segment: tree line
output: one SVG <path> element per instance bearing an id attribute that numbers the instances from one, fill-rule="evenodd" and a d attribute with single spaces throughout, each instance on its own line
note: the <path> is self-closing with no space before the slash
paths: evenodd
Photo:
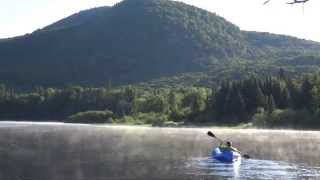
<path id="1" fill-rule="evenodd" d="M 300 79 L 289 79 L 281 68 L 278 78 L 270 76 L 261 78 L 253 77 L 244 80 L 230 81 L 223 81 L 220 85 L 211 88 L 205 87 L 186 87 L 172 88 L 168 87 L 158 88 L 135 86 L 126 86 L 114 88 L 109 87 L 93 88 L 72 86 L 61 89 L 37 87 L 33 92 L 20 93 L 4 85 L 0 85 L 0 119 L 7 120 L 58 121 L 70 122 L 103 123 L 161 124 L 168 122 L 189 123 L 205 123 L 228 124 L 251 123 L 258 126 L 313 127 L 320 124 L 319 120 L 320 100 L 320 74 L 307 75 Z"/>
<path id="2" fill-rule="evenodd" d="M 222 83 L 218 91 L 212 96 L 210 109 L 214 114 L 216 120 L 233 123 L 250 122 L 272 126 L 310 126 L 320 124 L 319 118 L 320 75 L 318 74 L 304 76 L 302 79 L 294 80 L 287 78 L 282 68 L 279 73 L 279 77 L 272 77 L 258 78 L 252 77 L 246 80 L 234 81 L 227 81 Z M 299 120 L 296 118 L 302 116 Z"/>
<path id="3" fill-rule="evenodd" d="M 0 119 L 23 120 L 33 120 L 50 121 L 55 120 L 68 121 L 68 118 L 78 113 L 87 114 L 82 112 L 90 112 L 97 115 L 100 112 L 105 112 L 113 118 L 120 121 L 131 116 L 151 113 L 159 115 L 165 116 L 165 119 L 171 119 L 178 121 L 185 118 L 190 114 L 201 111 L 205 108 L 206 100 L 210 94 L 210 89 L 201 87 L 183 88 L 169 89 L 171 88 L 159 88 L 161 89 L 147 88 L 147 89 L 130 86 L 115 88 L 101 87 L 103 88 L 88 88 L 77 86 L 72 86 L 62 89 L 46 88 L 38 88 L 32 92 L 24 93 L 18 93 L 4 85 L 0 85 Z M 93 118 L 92 123 L 96 122 Z"/>

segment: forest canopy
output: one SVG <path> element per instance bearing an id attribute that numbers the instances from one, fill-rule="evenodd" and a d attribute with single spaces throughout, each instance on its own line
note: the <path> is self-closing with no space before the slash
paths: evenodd
<path id="1" fill-rule="evenodd" d="M 222 81 L 220 85 L 211 88 L 205 87 L 182 87 L 178 88 L 172 87 L 153 88 L 148 86 L 126 86 L 114 88 L 88 88 L 77 86 L 72 86 L 62 89 L 40 88 L 28 93 L 17 93 L 3 85 L 0 89 L 0 118 L 4 120 L 8 119 L 21 120 L 29 119 L 43 121 L 57 120 L 65 122 L 82 123 L 118 123 L 141 124 L 150 124 L 160 126 L 167 124 L 199 124 L 204 123 L 237 125 L 243 123 L 266 127 L 278 127 L 315 128 L 320 127 L 320 74 L 307 75 L 295 80 L 287 77 L 285 72 L 281 68 L 277 77 L 267 76 L 262 78 L 252 77 L 242 80 Z"/>

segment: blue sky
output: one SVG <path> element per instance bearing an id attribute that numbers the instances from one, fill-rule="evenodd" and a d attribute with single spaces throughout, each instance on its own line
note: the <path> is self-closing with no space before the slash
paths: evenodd
<path id="1" fill-rule="evenodd" d="M 266 6 L 263 5 L 264 0 L 179 0 L 187 3 L 214 12 L 224 17 L 244 30 L 251 30 L 269 32 L 280 34 L 285 34 L 295 36 L 306 39 L 314 40 L 320 42 L 320 26 L 319 22 L 320 14 L 320 0 L 311 0 L 303 6 L 298 4 L 294 6 L 284 4 L 288 1 L 282 0 L 273 0 Z M 0 20 L 1 24 L 0 31 L 0 38 L 4 38 L 9 37 L 26 34 L 43 27 L 72 14 L 82 10 L 106 5 L 111 6 L 120 0 L 31 0 L 2 0 L 0 8 Z"/>

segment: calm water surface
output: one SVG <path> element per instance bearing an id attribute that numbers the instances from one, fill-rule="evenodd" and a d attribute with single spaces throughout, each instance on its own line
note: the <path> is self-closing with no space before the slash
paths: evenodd
<path id="1" fill-rule="evenodd" d="M 0 180 L 86 180 L 159 179 L 283 179 L 320 179 L 320 132 L 312 131 L 251 130 L 245 129 L 241 130 L 198 128 L 155 128 L 143 127 L 109 126 L 70 125 L 55 123 L 24 123 L 0 122 Z M 210 157 L 211 149 L 218 145 L 216 141 L 205 134 L 209 129 L 222 139 L 231 140 L 243 152 L 250 155 L 252 159 L 243 159 L 237 163 L 229 164 L 217 162 Z"/>

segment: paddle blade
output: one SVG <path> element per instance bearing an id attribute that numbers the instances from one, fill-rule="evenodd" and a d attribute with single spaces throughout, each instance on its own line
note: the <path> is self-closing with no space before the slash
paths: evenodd
<path id="1" fill-rule="evenodd" d="M 245 154 L 241 157 L 248 159 L 250 159 L 250 156 L 247 154 Z"/>
<path id="2" fill-rule="evenodd" d="M 215 137 L 215 136 L 210 130 L 209 132 L 208 130 L 207 135 L 211 137 Z"/>

